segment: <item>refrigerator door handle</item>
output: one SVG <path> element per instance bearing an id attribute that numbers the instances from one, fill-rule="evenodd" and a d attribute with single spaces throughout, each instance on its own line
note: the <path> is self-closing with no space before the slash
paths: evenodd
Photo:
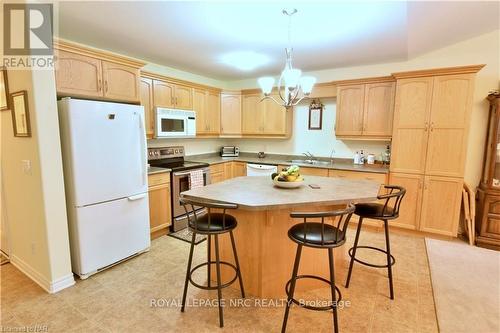
<path id="1" fill-rule="evenodd" d="M 147 195 L 147 193 L 144 193 L 140 194 L 128 197 L 126 198 L 130 201 L 134 201 L 142 199 L 146 197 Z"/>
<path id="2" fill-rule="evenodd" d="M 145 143 L 145 139 L 146 135 L 144 126 L 143 125 L 143 120 L 140 114 L 139 113 L 138 121 L 139 120 L 140 135 L 140 139 L 141 145 L 140 146 L 141 152 L 140 150 L 141 159 L 142 179 L 142 183 L 144 186 L 147 182 L 147 177 L 146 166 L 147 162 L 146 159 L 147 149 Z"/>

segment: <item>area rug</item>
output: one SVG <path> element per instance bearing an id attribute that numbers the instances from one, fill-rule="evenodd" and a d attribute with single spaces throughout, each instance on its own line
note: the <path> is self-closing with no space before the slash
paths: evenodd
<path id="1" fill-rule="evenodd" d="M 500 332 L 500 252 L 471 246 L 465 243 L 444 241 L 426 238 L 426 244 L 439 329 L 443 333 L 469 332 L 486 333 Z"/>
<path id="2" fill-rule="evenodd" d="M 173 233 L 167 235 L 177 239 L 182 240 L 186 242 L 191 243 L 192 237 L 192 233 L 187 227 L 183 229 Z M 202 242 L 206 239 L 206 236 L 197 234 L 195 238 L 195 245 L 196 245 Z"/>

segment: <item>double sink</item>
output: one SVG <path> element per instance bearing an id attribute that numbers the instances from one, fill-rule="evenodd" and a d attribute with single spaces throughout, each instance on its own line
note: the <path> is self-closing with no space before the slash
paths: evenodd
<path id="1" fill-rule="evenodd" d="M 300 160 L 296 159 L 298 160 L 289 160 L 285 162 L 296 164 L 301 164 L 318 165 L 318 166 L 320 165 L 324 166 L 331 165 L 332 163 L 328 161 L 314 160 L 310 159 L 306 160 Z"/>

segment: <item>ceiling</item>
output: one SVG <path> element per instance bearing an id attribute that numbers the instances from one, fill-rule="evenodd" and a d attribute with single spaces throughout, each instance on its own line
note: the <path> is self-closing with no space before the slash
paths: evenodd
<path id="1" fill-rule="evenodd" d="M 154 2 L 122 1 L 91 2 L 87 1 L 70 1 L 58 3 L 58 36 L 65 39 L 221 80 L 234 80 L 252 78 L 262 75 L 279 73 L 284 65 L 284 49 L 287 44 L 287 32 L 288 20 L 281 12 L 283 8 L 297 8 L 298 12 L 292 19 L 293 66 L 307 71 L 385 62 L 403 61 L 413 57 L 499 28 L 499 3 L 495 1 L 489 2 L 408 2 L 401 1 L 339 2 L 202 2 L 158 1 Z"/>

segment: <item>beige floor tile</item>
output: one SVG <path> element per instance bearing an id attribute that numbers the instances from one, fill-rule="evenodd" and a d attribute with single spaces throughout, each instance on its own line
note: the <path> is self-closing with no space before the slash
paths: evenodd
<path id="1" fill-rule="evenodd" d="M 52 332 L 220 332 L 217 307 L 187 307 L 184 313 L 179 312 L 185 275 L 189 244 L 170 237 L 162 237 L 152 242 L 151 251 L 84 280 L 78 280 L 75 286 L 50 296 L 10 264 L 2 266 L 0 272 L 2 325 L 47 324 Z M 367 267 L 355 263 L 350 288 L 345 288 L 348 263 L 342 263 L 336 273 L 336 283 L 348 305 L 338 311 L 341 331 L 357 333 L 366 332 L 437 332 L 437 327 L 428 266 L 423 238 L 391 233 L 391 243 L 396 261 L 394 271 L 395 301 L 390 301 L 387 274 L 387 270 Z M 251 301 L 252 307 L 226 305 L 224 312 L 225 332 L 279 332 L 281 328 L 284 312 L 284 306 L 257 306 Z M 293 306 L 290 313 L 287 332 L 332 332 L 332 312 L 316 312 Z M 376 231 L 363 229 L 360 244 L 385 248 L 384 234 L 382 229 Z M 217 300 L 216 291 L 203 291 L 190 285 L 188 291 L 188 301 L 201 300 Z M 324 287 L 297 295 L 305 299 L 328 300 L 330 296 L 330 288 Z M 223 290 L 223 298 L 227 301 L 240 299 L 240 289 L 235 286 Z M 200 263 L 206 259 L 206 241 L 196 247 L 194 260 Z M 365 252 L 361 254 L 366 261 L 385 261 L 384 254 Z M 162 307 L 151 306 L 152 302 L 159 300 L 175 301 L 174 305 Z M 194 278 L 200 282 L 206 282 L 205 273 L 200 271 Z M 349 229 L 348 243 L 353 244 L 355 229 Z"/>

